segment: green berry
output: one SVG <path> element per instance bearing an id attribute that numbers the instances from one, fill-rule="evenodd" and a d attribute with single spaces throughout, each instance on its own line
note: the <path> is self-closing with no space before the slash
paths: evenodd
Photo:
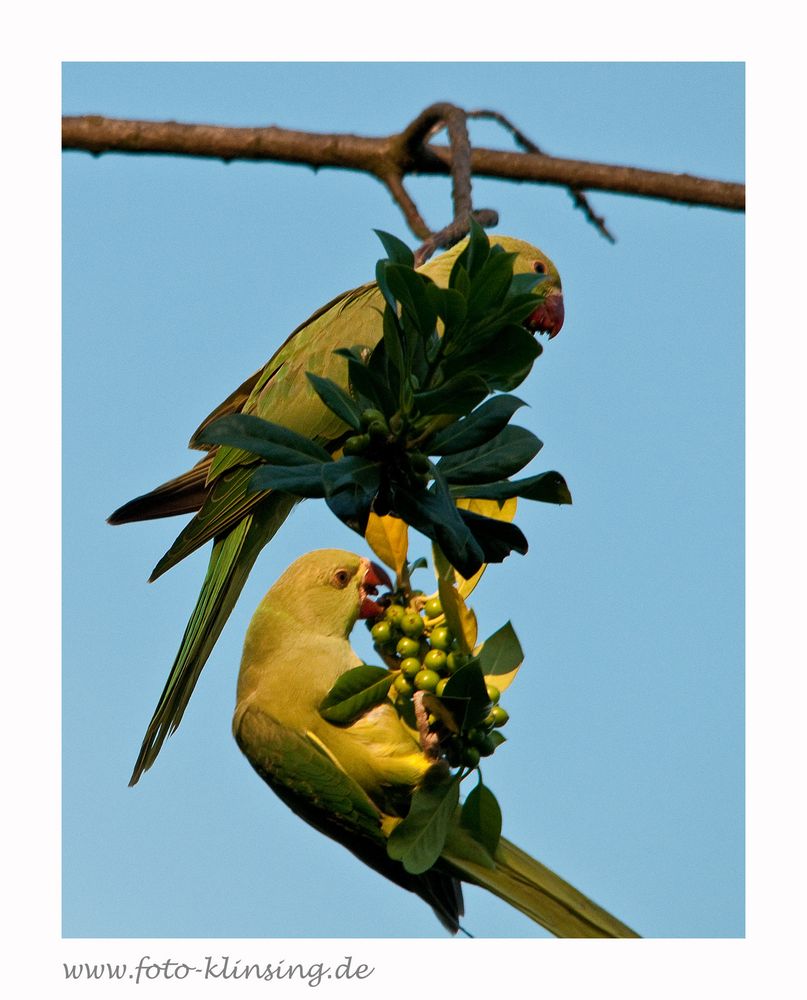
<path id="1" fill-rule="evenodd" d="M 433 648 L 442 651 L 448 651 L 451 647 L 453 636 L 450 630 L 444 626 L 440 626 L 432 630 L 430 637 L 430 641 Z"/>
<path id="2" fill-rule="evenodd" d="M 467 657 L 465 654 L 452 651 L 447 654 L 446 667 L 450 673 L 454 673 L 467 663 Z"/>
<path id="3" fill-rule="evenodd" d="M 435 690 L 435 692 L 438 696 L 442 696 L 444 690 L 447 684 L 448 684 L 449 678 L 442 678 L 439 682 Z"/>
<path id="4" fill-rule="evenodd" d="M 486 686 L 487 694 L 488 698 L 494 705 L 498 703 L 500 698 L 500 690 L 493 685 L 489 684 Z"/>
<path id="5" fill-rule="evenodd" d="M 440 680 L 439 674 L 432 670 L 426 669 L 422 669 L 414 678 L 415 687 L 419 690 L 430 691 L 434 691 Z"/>
<path id="6" fill-rule="evenodd" d="M 399 694 L 406 695 L 411 695 L 414 689 L 407 677 L 402 674 L 395 678 L 393 685 L 395 689 Z"/>
<path id="7" fill-rule="evenodd" d="M 384 616 L 385 620 L 389 622 L 393 625 L 399 626 L 404 613 L 404 609 L 401 605 L 395 604 L 391 604 L 386 608 Z"/>
<path id="8" fill-rule="evenodd" d="M 436 618 L 442 614 L 442 606 L 439 597 L 431 597 L 426 603 L 424 609 L 427 617 L 431 619 Z"/>
<path id="9" fill-rule="evenodd" d="M 393 637 L 391 624 L 387 621 L 379 621 L 371 628 L 371 636 L 376 643 L 382 645 L 390 642 Z"/>
<path id="10" fill-rule="evenodd" d="M 371 440 L 380 440 L 386 438 L 389 434 L 389 429 L 385 421 L 373 421 L 368 428 L 368 433 Z"/>
<path id="11" fill-rule="evenodd" d="M 420 648 L 420 644 L 417 640 L 407 636 L 403 636 L 398 642 L 396 647 L 396 651 L 401 657 L 405 658 L 414 657 L 418 655 Z M 383 625 L 388 623 L 379 623 Z"/>
<path id="12" fill-rule="evenodd" d="M 363 434 L 350 437 L 346 440 L 343 446 L 344 455 L 356 455 L 361 454 L 366 451 L 370 444 L 370 438 L 368 434 Z"/>
<path id="13" fill-rule="evenodd" d="M 400 668 L 403 675 L 410 679 L 414 678 L 416 675 L 422 668 L 421 662 L 417 656 L 408 656 L 401 661 Z"/>
<path id="14" fill-rule="evenodd" d="M 376 409 L 366 409 L 361 413 L 360 420 L 363 427 L 368 428 L 375 422 L 382 423 L 386 423 L 384 413 Z"/>
<path id="15" fill-rule="evenodd" d="M 470 767 L 476 767 L 480 761 L 480 751 L 476 748 L 472 746 L 466 746 L 462 753 L 462 763 Z"/>
<path id="16" fill-rule="evenodd" d="M 477 746 L 481 755 L 486 757 L 492 755 L 496 748 L 497 744 L 490 733 L 485 733 L 482 742 Z"/>
<path id="17" fill-rule="evenodd" d="M 467 743 L 476 748 L 481 749 L 487 736 L 487 735 L 483 730 L 476 728 L 472 728 L 466 735 L 466 739 Z"/>
<path id="18" fill-rule="evenodd" d="M 402 617 L 400 623 L 400 627 L 405 636 L 412 638 L 418 637 L 423 633 L 424 627 L 423 619 L 416 611 L 407 611 Z"/>
<path id="19" fill-rule="evenodd" d="M 493 723 L 494 727 L 501 727 L 505 725 L 509 719 L 509 715 L 506 710 L 499 705 L 495 705 L 490 714 L 493 718 Z"/>
<path id="20" fill-rule="evenodd" d="M 439 673 L 445 669 L 447 658 L 445 652 L 440 649 L 432 648 L 426 655 L 423 662 L 425 667 Z"/>

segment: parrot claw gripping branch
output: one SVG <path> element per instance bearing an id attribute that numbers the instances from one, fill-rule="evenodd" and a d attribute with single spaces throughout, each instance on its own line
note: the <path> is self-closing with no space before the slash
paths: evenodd
<path id="1" fill-rule="evenodd" d="M 487 564 L 527 550 L 527 539 L 513 521 L 518 497 L 559 504 L 572 503 L 566 481 L 555 470 L 513 479 L 543 446 L 532 432 L 509 421 L 525 403 L 513 394 L 543 349 L 535 334 L 557 335 L 565 318 L 560 279 L 552 262 L 533 245 L 508 237 L 489 237 L 472 221 L 470 238 L 419 268 L 405 243 L 379 232 L 388 257 L 377 264 L 376 280 L 329 303 L 294 331 L 277 353 L 204 421 L 191 443 L 207 452 L 192 471 L 120 508 L 113 522 L 197 511 L 155 570 L 155 577 L 211 538 L 215 542 L 203 589 L 141 749 L 131 783 L 153 763 L 166 736 L 177 727 L 205 662 L 259 552 L 301 498 L 322 499 L 342 522 L 362 536 L 397 575 L 395 587 L 383 569 L 357 555 L 330 549 L 309 553 L 287 569 L 267 594 L 252 620 L 245 640 L 233 728 L 238 745 L 262 778 L 297 814 L 388 878 L 424 899 L 449 931 L 458 931 L 463 881 L 484 886 L 560 937 L 636 937 L 634 932 L 501 836 L 501 808 L 481 777 L 480 762 L 505 741 L 500 731 L 509 716 L 498 702 L 524 657 L 510 622 L 478 644 L 475 618 L 465 602 Z M 411 590 L 411 574 L 423 561 L 407 564 L 408 527 L 431 541 L 439 590 L 431 599 Z M 366 619 L 383 666 L 365 665 L 350 647 L 348 636 L 359 617 Z M 288 654 L 304 624 L 309 649 L 290 679 Z M 477 782 L 460 805 L 460 784 L 472 775 Z"/>

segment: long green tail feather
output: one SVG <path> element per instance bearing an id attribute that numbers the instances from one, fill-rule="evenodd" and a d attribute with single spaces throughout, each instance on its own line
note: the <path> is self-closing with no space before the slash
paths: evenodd
<path id="1" fill-rule="evenodd" d="M 260 550 L 270 540 L 289 514 L 296 501 L 291 495 L 276 492 L 268 495 L 254 512 L 248 515 L 228 533 L 215 541 L 205 579 L 198 599 L 164 689 L 146 732 L 129 784 L 133 786 L 155 760 L 165 740 L 178 727 L 202 669 L 235 604 Z"/>
<path id="2" fill-rule="evenodd" d="M 522 912 L 558 937 L 569 938 L 639 938 L 638 934 L 585 896 L 560 877 L 507 840 L 502 837 L 494 857 L 495 865 L 492 869 L 468 859 L 446 853 L 442 856 L 460 872 L 463 880 L 482 886 Z"/>

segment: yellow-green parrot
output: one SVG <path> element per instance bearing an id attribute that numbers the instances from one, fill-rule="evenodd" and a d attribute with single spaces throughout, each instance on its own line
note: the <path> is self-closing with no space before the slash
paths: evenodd
<path id="1" fill-rule="evenodd" d="M 118 508 L 107 520 L 115 524 L 196 512 L 151 574 L 152 581 L 212 538 L 214 543 L 204 582 L 164 689 L 147 730 L 130 782 L 133 786 L 155 760 L 166 737 L 177 728 L 202 669 L 232 609 L 260 550 L 270 541 L 298 499 L 280 491 L 246 492 L 257 458 L 234 447 L 200 445 L 199 433 L 217 418 L 236 413 L 250 414 L 287 427 L 336 453 L 348 435 L 348 427 L 324 405 L 306 377 L 306 371 L 332 379 L 345 389 L 348 385 L 347 360 L 333 351 L 363 345 L 372 348 L 381 338 L 384 300 L 374 281 L 336 297 L 296 328 L 269 361 L 233 392 L 200 424 L 189 445 L 209 452 L 191 470 Z M 560 278 L 554 265 L 539 249 L 521 240 L 496 235 L 492 241 L 515 255 L 514 273 L 538 273 L 546 276 L 535 288 L 536 307 L 525 323 L 529 330 L 555 336 L 563 325 L 564 309 Z M 468 240 L 423 265 L 419 270 L 441 286 L 446 287 L 452 266 Z"/>
<path id="2" fill-rule="evenodd" d="M 239 674 L 233 732 L 239 747 L 262 778 L 294 812 L 324 834 L 337 841 L 378 872 L 424 899 L 451 933 L 458 931 L 463 908 L 461 881 L 483 886 L 559 937 L 638 937 L 634 932 L 503 837 L 492 856 L 460 823 L 459 810 L 455 813 L 442 854 L 432 867 L 420 874 L 411 874 L 387 853 L 387 839 L 408 810 L 413 791 L 437 769 L 447 769 L 444 761 L 421 746 L 418 736 L 401 719 L 390 700 L 381 702 L 347 726 L 328 722 L 317 709 L 339 676 L 362 662 L 349 644 L 349 635 L 358 617 L 374 617 L 381 609 L 371 598 L 380 583 L 389 583 L 385 573 L 367 559 L 346 551 L 326 549 L 305 554 L 286 570 L 262 600 L 247 630 Z"/>

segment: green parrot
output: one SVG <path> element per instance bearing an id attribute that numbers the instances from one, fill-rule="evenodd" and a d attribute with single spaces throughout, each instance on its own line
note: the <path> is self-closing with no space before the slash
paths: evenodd
<path id="1" fill-rule="evenodd" d="M 348 387 L 347 361 L 334 350 L 362 345 L 372 349 L 382 336 L 383 297 L 374 281 L 334 298 L 293 331 L 269 361 L 242 384 L 205 419 L 191 439 L 190 446 L 208 453 L 188 472 L 121 506 L 107 520 L 116 524 L 188 513 L 195 514 L 153 570 L 151 582 L 208 541 L 214 542 L 203 585 L 163 691 L 150 722 L 130 780 L 132 786 L 154 762 L 166 737 L 177 729 L 201 671 L 237 599 L 260 550 L 268 543 L 290 513 L 298 498 L 276 491 L 246 492 L 257 458 L 237 448 L 199 444 L 198 435 L 214 420 L 233 413 L 251 414 L 299 432 L 336 453 L 348 435 L 348 428 L 321 401 L 305 375 L 309 371 Z M 536 247 L 517 239 L 497 235 L 493 241 L 516 255 L 514 273 L 540 273 L 546 277 L 536 288 L 536 307 L 525 323 L 529 330 L 555 336 L 563 325 L 564 309 L 560 278 L 554 264 Z M 418 269 L 445 288 L 454 262 L 466 245 L 467 239 Z"/>
<path id="2" fill-rule="evenodd" d="M 493 856 L 459 823 L 459 810 L 452 823 L 439 861 L 422 874 L 413 875 L 387 854 L 386 839 L 408 810 L 413 790 L 431 773 L 448 765 L 422 747 L 416 734 L 402 721 L 390 700 L 375 706 L 349 725 L 332 724 L 317 709 L 339 676 L 362 662 L 349 644 L 349 634 L 359 617 L 374 617 L 382 610 L 372 599 L 378 585 L 390 583 L 383 570 L 359 555 L 333 548 L 308 553 L 289 566 L 264 597 L 248 626 L 238 680 L 233 732 L 239 747 L 259 775 L 294 812 L 324 834 L 336 840 L 379 873 L 422 898 L 451 932 L 456 933 L 463 910 L 461 881 L 484 887 L 559 937 L 638 937 L 634 932 L 507 840 L 501 838 Z"/>

